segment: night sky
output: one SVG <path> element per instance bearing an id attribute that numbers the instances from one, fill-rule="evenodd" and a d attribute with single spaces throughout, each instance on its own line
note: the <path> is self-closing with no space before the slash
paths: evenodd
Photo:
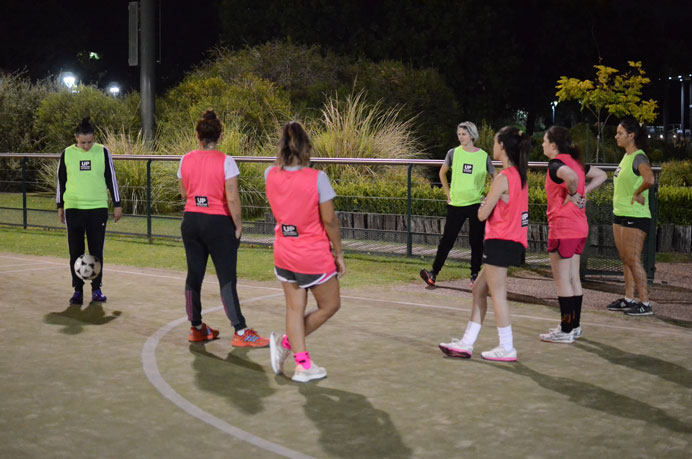
<path id="1" fill-rule="evenodd" d="M 118 82 L 126 89 L 139 87 L 139 67 L 128 67 L 128 0 L 2 0 L 0 10 L 0 71 L 9 72 L 24 70 L 34 79 L 58 74 L 62 71 L 73 71 L 85 83 L 105 87 L 111 82 Z M 160 5 L 161 62 L 157 67 L 157 91 L 165 90 L 181 78 L 184 73 L 203 59 L 206 52 L 218 42 L 219 28 L 214 1 L 196 0 L 162 0 Z M 96 52 L 101 60 L 88 59 L 89 52 Z"/>

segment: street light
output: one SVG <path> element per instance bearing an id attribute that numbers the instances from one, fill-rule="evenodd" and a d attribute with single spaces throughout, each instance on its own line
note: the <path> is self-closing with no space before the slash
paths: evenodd
<path id="1" fill-rule="evenodd" d="M 118 84 L 116 83 L 111 83 L 108 87 L 107 89 L 110 94 L 115 97 L 117 97 L 119 94 L 121 90 Z"/>
<path id="2" fill-rule="evenodd" d="M 77 79 L 75 75 L 70 72 L 67 72 L 63 74 L 62 81 L 65 86 L 69 89 L 72 90 L 72 89 L 75 85 L 77 83 Z"/>
<path id="3" fill-rule="evenodd" d="M 552 124 L 555 124 L 555 115 L 556 107 L 558 103 L 558 101 L 553 101 L 550 103 L 552 110 Z"/>

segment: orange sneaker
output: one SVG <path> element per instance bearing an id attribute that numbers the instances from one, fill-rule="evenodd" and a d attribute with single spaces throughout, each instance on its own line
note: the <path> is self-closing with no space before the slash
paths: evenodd
<path id="1" fill-rule="evenodd" d="M 242 336 L 236 332 L 233 337 L 232 342 L 232 346 L 237 347 L 253 347 L 258 348 L 267 347 L 269 344 L 269 339 L 259 336 L 256 331 L 250 328 L 246 328 Z"/>
<path id="2" fill-rule="evenodd" d="M 195 326 L 191 327 L 188 337 L 188 342 L 199 342 L 211 340 L 216 339 L 220 332 L 209 327 L 204 323 L 202 323 L 202 327 L 199 331 Z"/>

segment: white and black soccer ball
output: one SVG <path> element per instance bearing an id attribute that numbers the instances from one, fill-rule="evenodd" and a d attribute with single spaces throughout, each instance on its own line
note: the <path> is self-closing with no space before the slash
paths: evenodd
<path id="1" fill-rule="evenodd" d="M 74 264 L 74 270 L 77 276 L 86 281 L 94 279 L 98 276 L 101 270 L 101 263 L 98 258 L 90 254 L 83 254 L 77 258 Z"/>

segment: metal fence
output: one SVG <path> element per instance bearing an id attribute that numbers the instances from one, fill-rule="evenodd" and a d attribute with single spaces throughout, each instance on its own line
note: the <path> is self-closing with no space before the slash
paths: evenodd
<path id="1" fill-rule="evenodd" d="M 391 160 L 387 159 L 313 158 L 313 167 L 320 168 L 367 167 L 371 170 L 361 181 L 370 182 L 376 191 L 386 179 L 386 186 L 405 187 L 405 196 L 388 197 L 375 195 L 369 192 L 346 197 L 363 207 L 344 211 L 337 208 L 345 249 L 350 251 L 424 258 L 434 256 L 444 224 L 444 200 L 413 197 L 412 190 L 414 176 L 436 177 L 443 160 Z M 108 233 L 148 237 L 150 241 L 154 238 L 180 238 L 179 226 L 182 215 L 182 202 L 178 193 L 175 175 L 180 156 L 153 155 L 147 156 L 113 155 L 118 171 L 119 161 L 126 161 L 138 168 L 139 182 L 124 178 L 118 173 L 122 201 L 125 209 L 130 209 L 119 223 L 108 225 Z M 65 229 L 58 220 L 50 176 L 57 168 L 58 154 L 0 153 L 0 224 L 28 228 Z M 243 229 L 243 244 L 271 245 L 273 241 L 274 221 L 265 198 L 261 170 L 274 161 L 274 157 L 234 157 L 241 171 L 240 186 L 244 214 Z M 612 234 L 612 203 L 600 205 L 586 204 L 591 233 L 582 259 L 582 272 L 586 274 L 622 274 L 622 267 Z M 548 267 L 547 240 L 548 230 L 545 221 L 545 205 L 530 204 L 529 244 L 526 261 L 532 267 Z M 650 204 L 653 218 L 642 259 L 649 278 L 653 280 L 655 265 L 657 190 L 655 186 L 650 192 Z M 468 221 L 463 227 L 449 258 L 469 262 Z M 414 210 L 432 207 L 439 209 L 436 215 L 420 215 Z M 546 170 L 547 162 L 529 162 L 530 170 Z M 385 174 L 382 168 L 405 168 L 406 174 Z M 375 211 L 379 208 L 400 208 L 400 213 L 385 213 Z M 599 164 L 602 169 L 612 171 L 618 166 Z M 660 173 L 660 167 L 654 167 L 654 173 Z"/>

